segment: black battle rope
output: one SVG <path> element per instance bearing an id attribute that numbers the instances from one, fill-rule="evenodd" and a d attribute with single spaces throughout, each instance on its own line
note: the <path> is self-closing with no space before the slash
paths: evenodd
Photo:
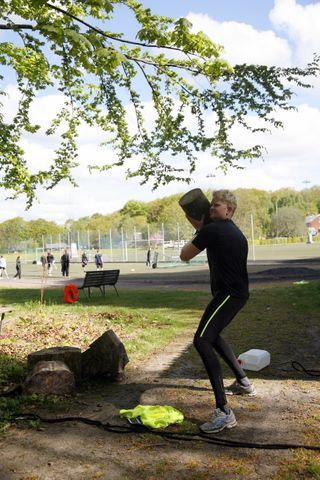
<path id="1" fill-rule="evenodd" d="M 290 444 L 278 444 L 256 443 L 231 440 L 210 436 L 202 433 L 186 433 L 159 431 L 145 427 L 144 425 L 132 425 L 128 426 L 124 425 L 113 425 L 88 418 L 75 416 L 55 418 L 45 418 L 36 414 L 22 413 L 16 413 L 11 416 L 11 424 L 21 420 L 38 421 L 45 423 L 79 422 L 99 427 L 109 432 L 116 433 L 121 433 L 125 434 L 130 433 L 149 433 L 156 436 L 159 436 L 168 440 L 189 441 L 201 441 L 210 444 L 218 445 L 226 447 L 251 448 L 258 449 L 305 449 L 309 450 L 320 451 L 320 446 L 314 445 Z"/>
<path id="2" fill-rule="evenodd" d="M 318 370 L 306 369 L 300 362 L 296 361 L 292 361 L 291 364 L 292 368 L 299 372 L 301 372 L 305 373 L 310 376 L 320 376 L 320 370 Z"/>
<path id="3" fill-rule="evenodd" d="M 285 365 L 290 365 L 292 368 L 300 373 L 304 373 L 309 376 L 319 377 L 320 375 L 320 370 L 318 369 L 308 369 L 303 366 L 303 364 L 298 361 L 292 360 L 294 361 L 288 361 L 280 363 L 272 364 L 271 367 L 277 369 L 281 371 L 287 372 L 290 370 L 281 368 L 278 368 Z"/>

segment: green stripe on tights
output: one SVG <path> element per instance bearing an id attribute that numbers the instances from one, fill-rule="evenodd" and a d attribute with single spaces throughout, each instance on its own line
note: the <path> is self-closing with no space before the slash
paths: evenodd
<path id="1" fill-rule="evenodd" d="M 212 319 L 216 314 L 228 300 L 230 297 L 230 295 L 228 295 L 224 301 L 219 305 L 208 320 L 202 331 L 200 335 L 200 337 L 202 337 L 205 331 L 208 326 L 208 325 Z"/>

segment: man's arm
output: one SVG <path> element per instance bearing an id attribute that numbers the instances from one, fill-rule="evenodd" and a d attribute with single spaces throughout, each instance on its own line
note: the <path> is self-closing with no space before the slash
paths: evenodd
<path id="1" fill-rule="evenodd" d="M 180 254 L 180 259 L 183 261 L 188 261 L 190 260 L 200 253 L 202 250 L 198 249 L 192 242 L 192 240 L 182 247 Z M 205 215 L 202 215 L 201 219 L 199 220 L 193 219 L 193 218 L 186 215 L 187 219 L 196 230 L 197 232 L 201 230 L 203 228 Z"/>
<path id="2" fill-rule="evenodd" d="M 180 259 L 183 261 L 188 261 L 190 260 L 200 253 L 201 253 L 201 250 L 194 246 L 195 245 L 191 242 L 189 242 L 182 247 L 180 254 Z"/>

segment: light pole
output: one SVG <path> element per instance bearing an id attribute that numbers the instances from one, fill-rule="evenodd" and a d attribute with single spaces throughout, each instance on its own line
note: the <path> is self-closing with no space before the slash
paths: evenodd
<path id="1" fill-rule="evenodd" d="M 276 208 L 276 239 L 278 239 L 278 200 L 277 198 L 275 202 Z"/>

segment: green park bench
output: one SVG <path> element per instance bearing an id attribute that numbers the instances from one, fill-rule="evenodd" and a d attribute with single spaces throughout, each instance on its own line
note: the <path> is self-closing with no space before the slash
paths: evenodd
<path id="1" fill-rule="evenodd" d="M 99 288 L 102 294 L 105 295 L 105 286 L 113 286 L 118 296 L 119 296 L 116 286 L 119 276 L 120 270 L 116 269 L 114 270 L 105 270 L 91 271 L 87 271 L 82 285 L 78 287 L 79 290 L 84 289 L 88 289 L 88 296 L 91 297 L 91 288 Z"/>

